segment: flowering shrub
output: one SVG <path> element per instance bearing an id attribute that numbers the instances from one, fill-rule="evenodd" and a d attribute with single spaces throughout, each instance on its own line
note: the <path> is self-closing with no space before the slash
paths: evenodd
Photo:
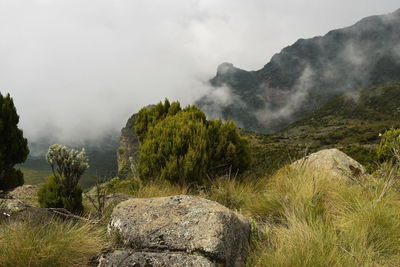
<path id="1" fill-rule="evenodd" d="M 62 207 L 72 211 L 78 211 L 82 210 L 82 189 L 78 183 L 80 178 L 85 170 L 89 168 L 88 157 L 87 157 L 84 149 L 78 151 L 59 144 L 51 145 L 46 155 L 46 160 L 50 165 L 53 172 L 53 176 L 49 178 L 47 182 L 42 186 L 38 193 L 40 204 L 44 207 Z"/>

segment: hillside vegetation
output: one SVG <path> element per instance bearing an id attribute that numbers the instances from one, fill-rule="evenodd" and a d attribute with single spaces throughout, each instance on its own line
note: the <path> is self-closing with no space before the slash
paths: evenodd
<path id="1" fill-rule="evenodd" d="M 109 192 L 123 192 L 140 198 L 159 197 L 182 194 L 197 195 L 220 203 L 248 217 L 253 225 L 251 251 L 246 266 L 361 266 L 397 266 L 400 262 L 400 190 L 400 172 L 399 165 L 382 164 L 372 176 L 366 176 L 362 183 L 352 183 L 347 180 L 340 180 L 330 172 L 308 167 L 285 167 L 273 175 L 259 179 L 236 180 L 228 175 L 219 178 L 206 188 L 181 187 L 162 180 L 141 186 L 133 179 L 124 180 L 124 184 L 112 183 L 107 184 Z"/>
<path id="2" fill-rule="evenodd" d="M 272 135 L 262 135 L 249 132 L 244 132 L 249 139 L 252 147 L 254 161 L 251 170 L 256 177 L 272 173 L 287 163 L 303 156 L 307 153 L 326 148 L 334 147 L 338 148 L 364 165 L 371 171 L 377 168 L 376 146 L 379 142 L 379 134 L 391 128 L 398 128 L 400 124 L 400 82 L 395 82 L 362 89 L 349 94 L 345 94 L 334 98 L 308 116 L 291 124 L 286 128 Z"/>

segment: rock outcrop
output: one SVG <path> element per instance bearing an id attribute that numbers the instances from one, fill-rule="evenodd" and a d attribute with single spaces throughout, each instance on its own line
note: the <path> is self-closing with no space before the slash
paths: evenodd
<path id="1" fill-rule="evenodd" d="M 131 167 L 133 162 L 137 156 L 139 146 L 139 142 L 135 133 L 134 128 L 135 123 L 137 114 L 133 114 L 128 120 L 125 127 L 121 130 L 121 134 L 119 147 L 117 153 L 117 158 L 118 176 L 121 178 L 125 178 L 132 172 Z"/>
<path id="2" fill-rule="evenodd" d="M 39 186 L 37 185 L 24 185 L 17 187 L 8 193 L 9 196 L 14 199 L 18 199 L 27 204 L 34 205 L 38 206 L 37 199 L 37 194 L 39 190 Z"/>
<path id="3" fill-rule="evenodd" d="M 183 267 L 181 266 L 190 267 L 210 267 L 217 266 L 212 262 L 203 256 L 197 255 L 193 255 L 185 253 L 179 252 L 142 252 L 129 249 L 127 250 L 116 250 L 106 255 L 102 256 L 99 262 L 99 267 L 116 267 L 149 266 L 154 266 Z"/>
<path id="4" fill-rule="evenodd" d="M 246 130 L 265 133 L 272 133 L 282 129 L 325 103 L 331 98 L 347 92 L 353 92 L 358 89 L 390 82 L 398 81 L 400 76 L 400 54 L 399 50 L 400 36 L 400 12 L 396 12 L 385 15 L 367 17 L 349 27 L 330 31 L 325 35 L 307 39 L 300 39 L 273 56 L 270 61 L 259 70 L 249 71 L 237 68 L 229 63 L 222 63 L 217 70 L 217 75 L 209 81 L 216 90 L 199 99 L 196 104 L 211 117 L 218 113 L 224 119 L 231 119 Z M 227 104 L 221 105 L 221 101 L 215 97 L 221 89 L 229 88 L 229 95 L 234 95 Z"/>
<path id="5" fill-rule="evenodd" d="M 246 218 L 213 201 L 193 196 L 179 196 L 141 199 L 135 198 L 123 202 L 116 206 L 112 214 L 109 226 L 109 234 L 118 236 L 122 247 L 128 248 L 122 251 L 116 250 L 102 256 L 100 260 L 99 267 L 114 266 L 135 266 L 134 263 L 139 265 L 143 262 L 147 262 L 153 266 L 244 266 L 250 237 L 250 226 Z"/>
<path id="6" fill-rule="evenodd" d="M 332 175 L 341 179 L 358 178 L 366 174 L 365 168 L 358 162 L 339 150 L 334 148 L 335 149 L 325 149 L 309 155 L 293 163 L 291 166 L 299 166 L 304 165 L 316 169 L 325 170 L 331 173 Z"/>
<path id="7" fill-rule="evenodd" d="M 34 185 L 24 185 L 19 187 L 18 187 L 4 195 L 0 197 L 0 222 L 3 220 L 9 221 L 12 220 L 20 221 L 21 220 L 26 220 L 33 224 L 40 224 L 52 218 L 52 213 L 47 210 L 42 208 L 36 207 L 37 203 L 36 198 L 37 192 L 39 187 Z"/>

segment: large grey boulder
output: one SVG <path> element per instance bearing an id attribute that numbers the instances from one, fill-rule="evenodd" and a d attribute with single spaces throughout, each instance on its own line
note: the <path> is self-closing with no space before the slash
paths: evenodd
<path id="1" fill-rule="evenodd" d="M 130 249 L 126 250 L 116 250 L 111 253 L 102 256 L 99 261 L 99 267 L 115 267 L 146 266 L 150 266 L 187 267 L 213 267 L 216 265 L 206 258 L 200 255 L 193 255 L 185 253 L 177 252 L 143 252 Z"/>
<path id="2" fill-rule="evenodd" d="M 118 236 L 123 246 L 139 251 L 172 252 L 186 253 L 188 255 L 201 255 L 217 265 L 232 266 L 244 266 L 250 237 L 250 229 L 249 222 L 244 217 L 213 201 L 193 196 L 180 195 L 180 196 L 141 199 L 135 198 L 122 202 L 114 208 L 109 225 L 109 233 Z M 183 263 L 175 266 L 192 266 Z M 167 265 L 153 265 L 157 266 L 169 266 Z"/>
<path id="3" fill-rule="evenodd" d="M 361 164 L 344 153 L 337 149 L 333 148 L 334 149 L 325 149 L 309 155 L 295 162 L 290 166 L 294 167 L 303 166 L 307 166 L 316 169 L 326 171 L 332 174 L 332 176 L 342 179 L 348 180 L 351 179 L 358 179 L 366 175 L 366 169 Z"/>

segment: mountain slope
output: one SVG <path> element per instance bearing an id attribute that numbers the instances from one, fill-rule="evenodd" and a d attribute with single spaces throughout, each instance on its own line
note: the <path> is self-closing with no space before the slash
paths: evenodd
<path id="1" fill-rule="evenodd" d="M 400 82 L 395 82 L 362 89 L 335 97 L 306 117 L 291 124 L 283 130 L 271 135 L 263 135 L 249 132 L 245 132 L 253 145 L 255 163 L 252 170 L 255 176 L 260 176 L 271 173 L 289 161 L 302 157 L 306 152 L 313 152 L 324 148 L 337 147 L 366 166 L 369 170 L 373 170 L 376 165 L 375 148 L 379 141 L 379 134 L 392 127 L 396 128 L 400 127 Z"/>
<path id="2" fill-rule="evenodd" d="M 247 71 L 236 68 L 231 63 L 223 63 L 218 67 L 217 74 L 210 82 L 216 90 L 224 90 L 225 94 L 229 94 L 229 101 L 221 102 L 213 94 L 205 96 L 196 103 L 207 113 L 212 116 L 219 116 L 225 119 L 233 119 L 238 125 L 247 130 L 269 133 L 282 129 L 290 123 L 302 117 L 323 104 L 332 97 L 361 88 L 393 81 L 400 81 L 400 10 L 387 15 L 366 17 L 351 27 L 331 31 L 322 37 L 316 37 L 309 39 L 301 39 L 272 57 L 271 61 L 258 71 Z"/>

